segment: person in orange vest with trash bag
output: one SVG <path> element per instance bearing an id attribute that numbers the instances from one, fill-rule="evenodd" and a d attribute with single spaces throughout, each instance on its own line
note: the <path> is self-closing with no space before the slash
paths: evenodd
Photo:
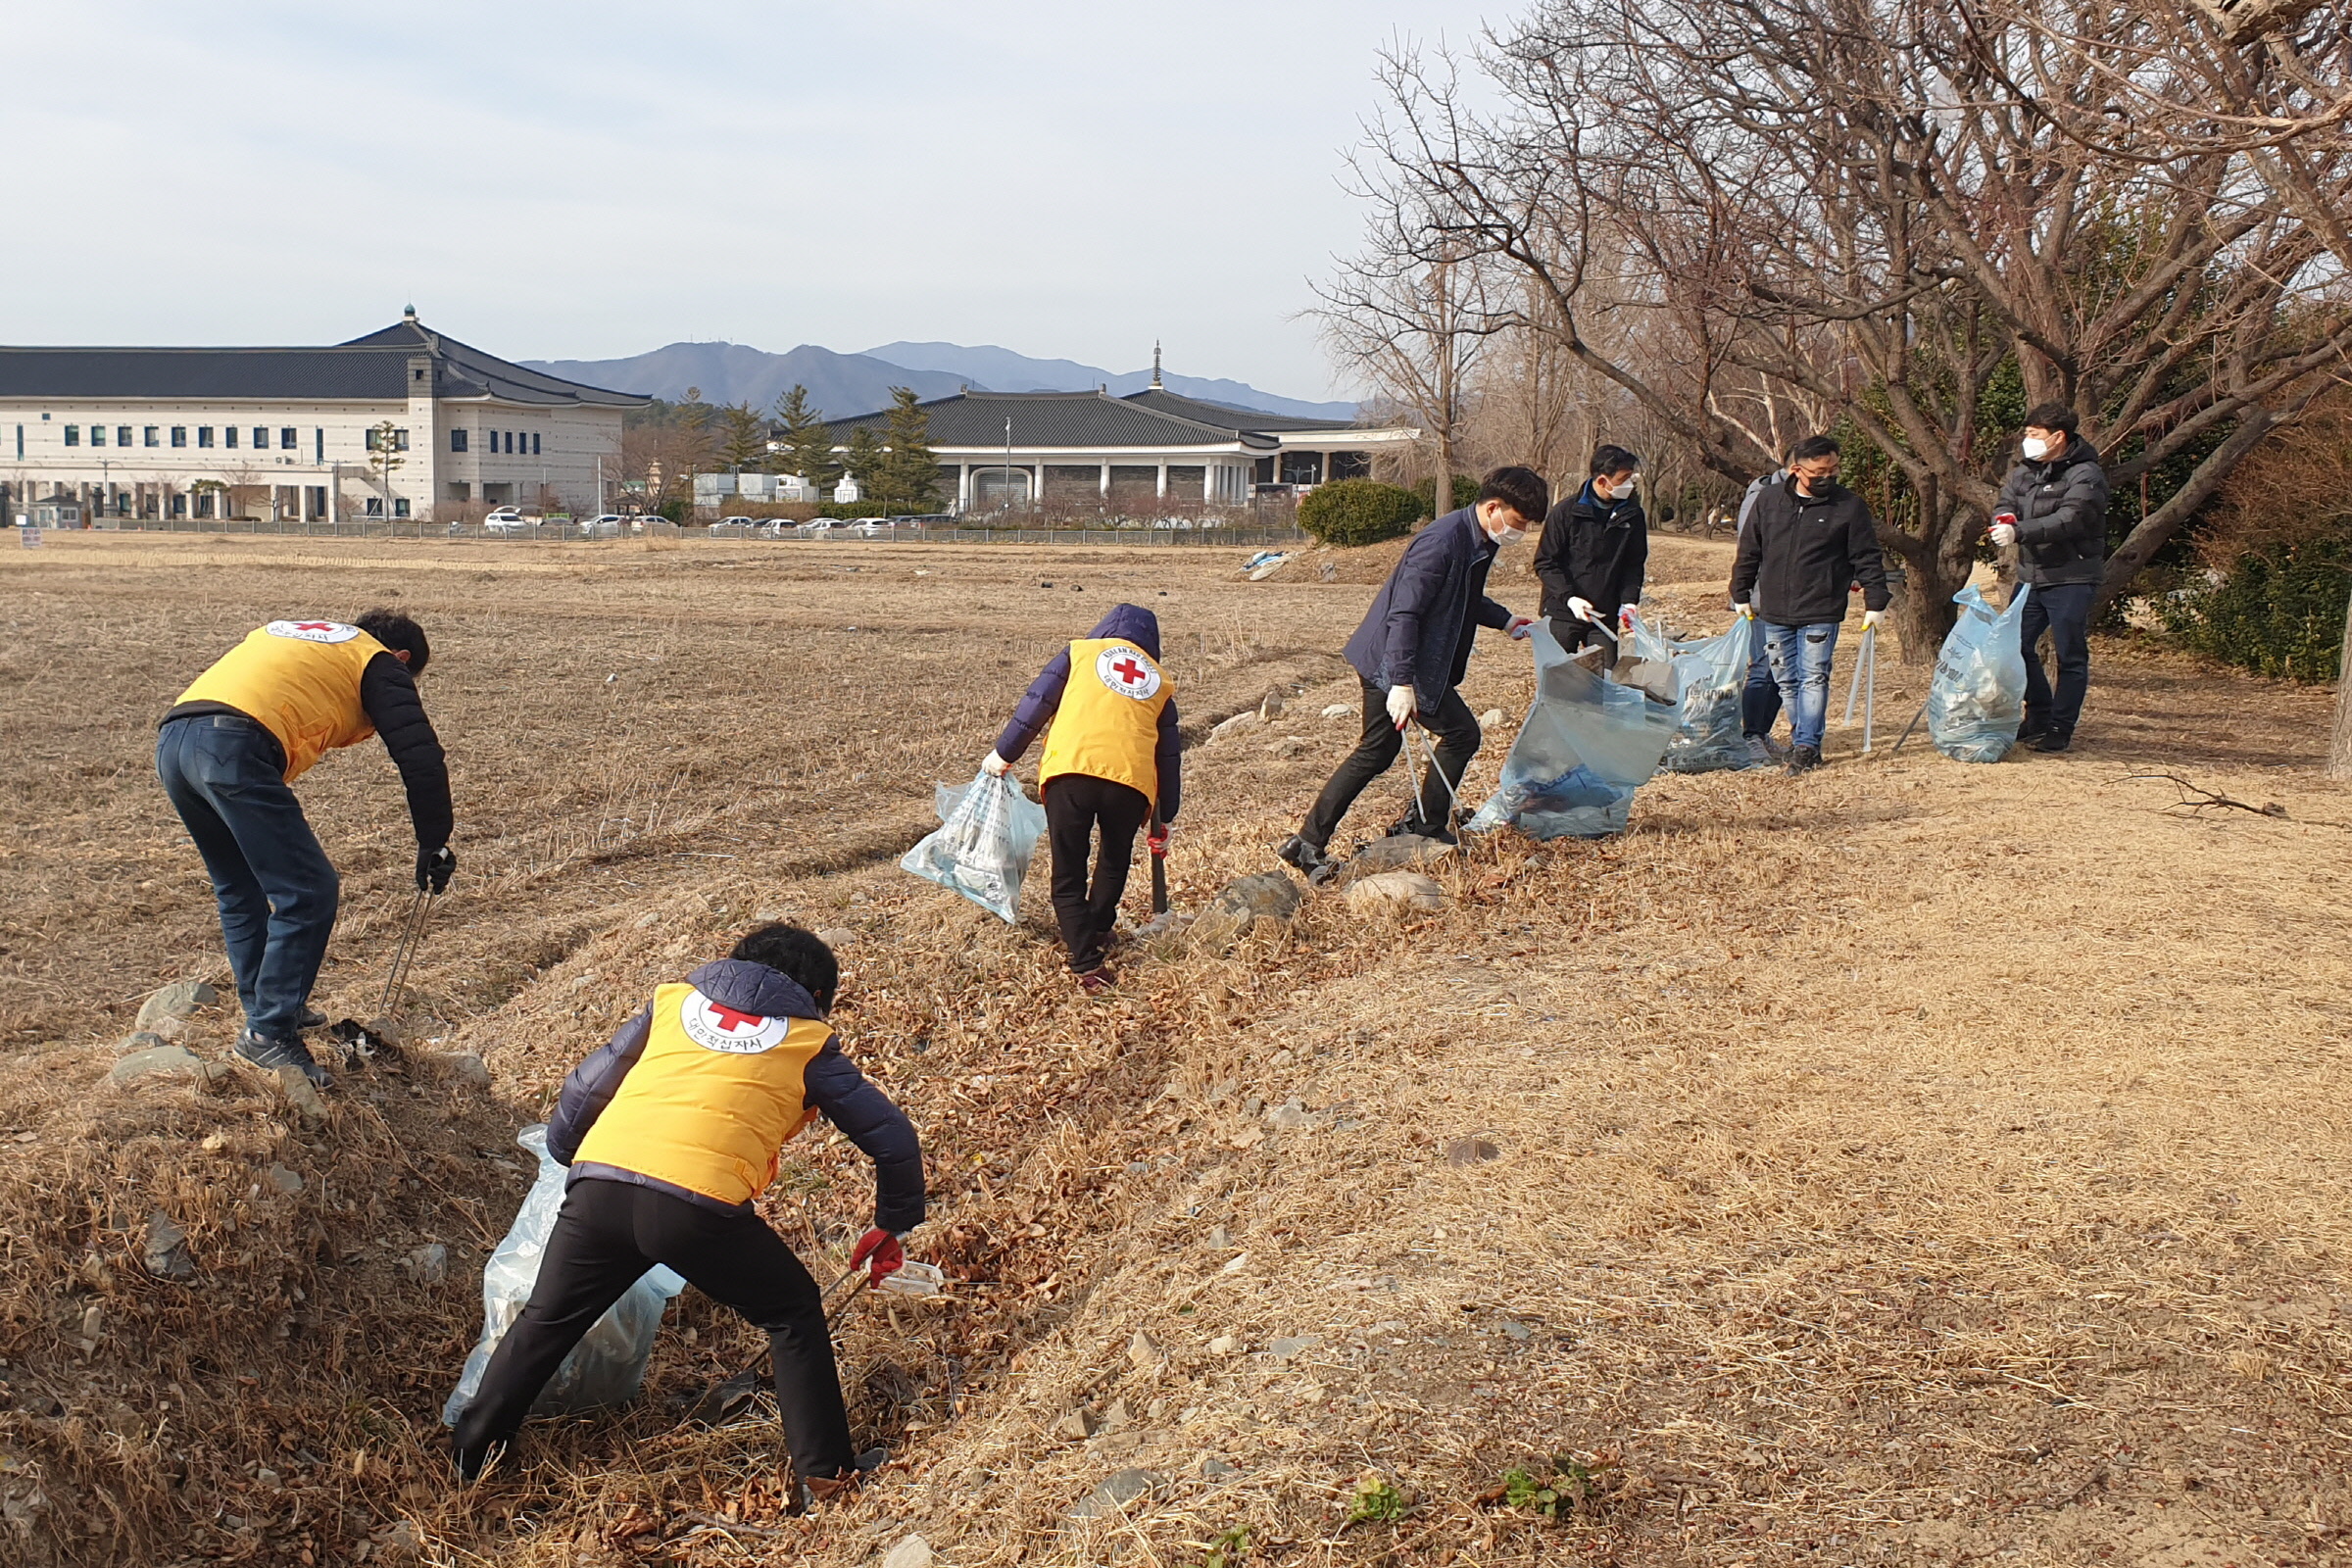
<path id="1" fill-rule="evenodd" d="M 461 1479 L 471 1483 L 515 1436 L 540 1392 L 602 1315 L 647 1271 L 661 1264 L 769 1334 L 775 1392 L 786 1445 L 807 1502 L 835 1497 L 888 1458 L 883 1449 L 855 1450 L 819 1287 L 754 1205 L 778 1173 L 782 1146 L 821 1114 L 875 1162 L 874 1221 L 851 1254 L 875 1285 L 905 1266 L 903 1238 L 925 1218 L 924 1175 L 918 1137 L 905 1113 L 849 1059 L 827 1019 L 839 988 L 838 958 L 821 939 L 796 926 L 772 922 L 747 932 L 726 956 L 656 990 L 652 1003 L 567 1075 L 548 1128 L 547 1151 L 570 1175 L 527 1305 L 492 1353 L 475 1396 L 453 1426 L 453 1458 Z"/>
<path id="2" fill-rule="evenodd" d="M 235 1050 L 260 1067 L 297 1069 L 321 1086 L 330 1082 L 300 1034 L 326 1021 L 308 1005 L 337 914 L 340 882 L 290 786 L 327 753 L 380 735 L 401 775 L 416 842 L 416 888 L 445 891 L 457 864 L 448 843 L 454 820 L 445 755 L 416 686 L 429 660 L 429 643 L 412 617 L 379 608 L 347 624 L 322 617 L 274 620 L 251 633 L 190 684 L 161 721 L 157 752 L 158 777 L 206 864 L 215 891 L 229 963 L 247 1020 Z"/>
<path id="3" fill-rule="evenodd" d="M 1122 603 L 1044 667 L 981 766 L 992 776 L 1003 777 L 1042 731 L 1049 731 L 1038 773 L 1053 858 L 1052 901 L 1071 970 L 1084 991 L 1101 993 L 1113 983 L 1106 956 L 1115 938 L 1114 917 L 1126 886 L 1136 833 L 1151 824 L 1150 848 L 1162 854 L 1181 800 L 1181 740 L 1173 685 L 1160 665 L 1160 629 L 1154 613 L 1141 607 Z M 1101 848 L 1089 880 L 1089 850 L 1099 832 Z"/>

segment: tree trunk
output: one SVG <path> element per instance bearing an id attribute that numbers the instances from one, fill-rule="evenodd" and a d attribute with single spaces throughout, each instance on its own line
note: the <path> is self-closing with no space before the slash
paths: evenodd
<path id="1" fill-rule="evenodd" d="M 2339 655 L 2339 670 L 2337 699 L 2331 744 L 2325 771 L 2330 777 L 2352 779 L 2352 601 L 2348 601 L 2342 646 Z"/>

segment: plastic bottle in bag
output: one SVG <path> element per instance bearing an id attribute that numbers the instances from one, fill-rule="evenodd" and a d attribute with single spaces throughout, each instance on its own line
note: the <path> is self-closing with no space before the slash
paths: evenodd
<path id="1" fill-rule="evenodd" d="M 1996 611 L 1973 583 L 1952 597 L 1962 612 L 1939 651 L 1928 700 L 1927 718 L 1931 740 L 1945 755 L 1964 762 L 1996 762 L 2013 747 L 2023 722 L 2026 674 L 2020 623 L 2021 611 L 2031 593 L 2031 585 L 2019 584 L 2006 611 Z"/>
<path id="2" fill-rule="evenodd" d="M 1044 808 L 1028 799 L 1012 776 L 992 777 L 984 769 L 963 789 L 938 784 L 934 804 L 943 825 L 915 845 L 899 862 L 903 869 L 956 891 L 1010 923 L 1015 922 L 1021 887 L 1047 824 Z"/>
<path id="3" fill-rule="evenodd" d="M 666 1267 L 657 1266 L 635 1282 L 573 1348 L 529 1410 L 532 1417 L 558 1416 L 625 1403 L 637 1395 L 665 1304 L 684 1289 L 685 1281 Z M 517 1135 L 517 1144 L 537 1156 L 539 1171 L 514 1221 L 485 1265 L 483 1279 L 484 1327 L 442 1412 L 443 1423 L 452 1427 L 475 1395 L 497 1346 L 527 1303 L 564 1197 L 566 1172 L 546 1150 L 547 1125 L 534 1123 Z"/>
<path id="4" fill-rule="evenodd" d="M 1596 672 L 1575 661 L 1541 622 L 1531 634 L 1538 678 L 1536 698 L 1503 762 L 1500 786 L 1465 826 L 1483 832 L 1508 824 L 1538 839 L 1606 836 L 1624 830 L 1635 791 L 1655 774 L 1661 757 L 1677 728 L 1677 708 Z"/>

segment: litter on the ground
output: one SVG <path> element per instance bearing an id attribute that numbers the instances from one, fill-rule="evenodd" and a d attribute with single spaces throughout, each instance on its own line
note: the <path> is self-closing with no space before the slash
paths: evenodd
<path id="1" fill-rule="evenodd" d="M 1754 765 L 1742 732 L 1741 696 L 1747 674 L 1750 628 L 1746 620 L 1736 617 L 1728 629 L 1711 637 L 1673 640 L 1637 616 L 1626 648 L 1645 662 L 1666 662 L 1672 673 L 1672 689 L 1678 708 L 1678 727 L 1660 761 L 1667 772 L 1693 773 Z"/>
<path id="2" fill-rule="evenodd" d="M 964 896 L 1009 923 L 1016 922 L 1020 890 L 1047 823 L 1044 808 L 1028 799 L 1015 779 L 992 777 L 982 770 L 967 787 L 937 785 L 934 804 L 943 825 L 915 845 L 900 861 L 901 868 Z"/>
<path id="3" fill-rule="evenodd" d="M 665 1304 L 685 1288 L 684 1279 L 659 1264 L 632 1284 L 570 1352 L 530 1408 L 533 1417 L 566 1415 L 628 1402 L 638 1393 Z M 545 1124 L 532 1124 L 515 1141 L 538 1159 L 538 1173 L 510 1229 L 489 1257 L 483 1273 L 484 1326 L 442 1413 L 443 1424 L 452 1426 L 476 1393 L 493 1352 L 527 1303 L 564 1197 L 566 1172 L 547 1151 Z"/>
<path id="4" fill-rule="evenodd" d="M 1926 707 L 1931 741 L 1947 756 L 1964 762 L 1998 762 L 2015 742 L 2023 723 L 2026 674 L 2019 617 L 2032 588 L 2019 584 L 2006 611 L 1996 611 L 1973 583 L 1952 596 L 1961 612 L 1939 652 Z"/>
<path id="5" fill-rule="evenodd" d="M 1537 695 L 1502 765 L 1501 785 L 1466 825 L 1477 832 L 1511 824 L 1537 839 L 1606 836 L 1624 830 L 1635 791 L 1654 775 L 1677 727 L 1677 708 L 1580 664 L 1541 623 L 1531 634 L 1537 672 Z"/>
<path id="6" fill-rule="evenodd" d="M 937 1297 L 943 1293 L 948 1283 L 946 1274 L 939 1266 L 908 1258 L 899 1269 L 884 1277 L 877 1288 L 896 1295 L 917 1298 Z"/>
<path id="7" fill-rule="evenodd" d="M 1251 556 L 1244 564 L 1243 569 L 1249 581 L 1262 580 L 1272 574 L 1292 559 L 1292 552 L 1261 551 Z"/>

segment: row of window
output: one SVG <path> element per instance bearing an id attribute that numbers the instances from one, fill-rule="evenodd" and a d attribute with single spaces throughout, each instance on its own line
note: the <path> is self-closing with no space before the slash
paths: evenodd
<path id="1" fill-rule="evenodd" d="M 534 432 L 502 431 L 490 429 L 483 432 L 487 440 L 487 452 L 494 454 L 533 456 L 541 455 L 541 434 Z M 454 453 L 469 452 L 470 432 L 463 427 L 450 430 L 450 450 Z"/>
<path id="2" fill-rule="evenodd" d="M 164 445 L 164 426 L 139 426 L 137 444 L 152 449 Z M 287 451 L 299 450 L 300 441 L 298 427 L 287 426 L 277 429 L 277 447 Z M 225 426 L 219 428 L 220 445 L 227 450 L 240 448 L 241 427 Z M 127 448 L 134 446 L 134 427 L 126 424 L 113 427 L 113 446 Z M 109 446 L 109 426 L 94 424 L 88 427 L 88 445 L 96 449 Z M 216 426 L 194 426 L 195 446 L 212 449 L 216 444 Z M 251 448 L 264 451 L 270 446 L 270 430 L 267 426 L 251 426 Z M 189 446 L 189 426 L 169 426 L 169 445 L 175 449 Z M 82 446 L 82 426 L 70 423 L 63 426 L 65 447 L 73 448 Z"/>

